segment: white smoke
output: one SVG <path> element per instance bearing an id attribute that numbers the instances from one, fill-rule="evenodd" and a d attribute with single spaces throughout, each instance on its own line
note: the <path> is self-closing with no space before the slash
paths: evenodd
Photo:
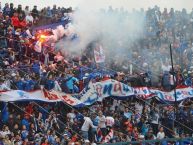
<path id="1" fill-rule="evenodd" d="M 79 53 L 79 55 L 81 51 L 85 49 L 90 42 L 98 40 L 103 46 L 107 54 L 112 52 L 116 52 L 116 50 L 119 52 L 123 51 L 123 52 L 130 47 L 129 45 L 137 40 L 142 37 L 142 35 L 144 28 L 144 20 L 145 14 L 138 12 L 133 13 L 129 13 L 123 9 L 117 10 L 119 9 L 113 10 L 111 8 L 107 11 L 102 10 L 94 11 L 89 11 L 84 7 L 79 7 L 81 8 L 77 9 L 73 15 L 73 21 L 72 25 L 69 26 L 67 30 L 68 31 L 67 36 L 69 37 L 57 43 L 57 47 L 63 52 L 68 51 L 75 53 Z M 75 32 L 78 36 L 78 40 L 72 41 L 67 39 L 72 37 Z M 126 48 L 122 48 L 123 45 L 128 47 Z"/>
<path id="2" fill-rule="evenodd" d="M 57 28 L 52 30 L 53 35 L 49 36 L 49 40 L 50 39 L 54 41 L 57 41 L 63 37 L 67 32 L 66 31 L 62 25 L 60 25 L 56 27 Z"/>

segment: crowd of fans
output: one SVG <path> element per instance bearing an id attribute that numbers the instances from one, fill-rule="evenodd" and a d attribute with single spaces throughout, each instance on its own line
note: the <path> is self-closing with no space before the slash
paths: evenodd
<path id="1" fill-rule="evenodd" d="M 128 61 L 120 61 L 109 59 L 110 63 L 106 63 L 106 68 L 113 68 L 114 71 L 107 69 L 95 63 L 91 54 L 92 48 L 86 48 L 81 57 L 69 56 L 70 55 L 55 51 L 55 42 L 46 42 L 41 35 L 49 35 L 53 33 L 51 29 L 38 31 L 32 31 L 35 26 L 43 25 L 53 23 L 62 22 L 69 18 L 72 11 L 72 7 L 67 9 L 54 6 L 45 8 L 39 11 L 35 5 L 31 12 L 27 5 L 24 11 L 20 4 L 16 9 L 12 3 L 1 7 L 0 14 L 0 71 L 1 81 L 0 79 L 1 90 L 9 90 L 14 89 L 19 90 L 30 91 L 43 88 L 50 90 L 62 91 L 66 93 L 78 93 L 87 85 L 90 80 L 94 80 L 99 81 L 104 78 L 108 77 L 130 85 L 134 87 L 139 86 L 157 87 L 169 91 L 179 85 L 192 86 L 193 72 L 193 10 L 189 15 L 185 9 L 178 11 L 164 9 L 163 14 L 157 7 L 141 12 L 135 11 L 132 13 L 145 13 L 146 23 L 144 34 L 144 38 L 139 40 L 131 46 Z M 172 106 L 159 108 L 160 102 L 153 100 L 147 102 L 134 98 L 123 101 L 119 101 L 109 98 L 100 103 L 97 103 L 91 106 L 81 109 L 77 109 L 61 103 L 56 104 L 40 103 L 10 103 L 6 104 L 2 103 L 0 129 L 0 144 L 37 144 L 46 145 L 51 144 L 55 145 L 64 144 L 82 144 L 135 141 L 154 139 L 162 139 L 168 137 L 190 137 L 193 132 L 193 108 L 191 99 L 184 102 L 176 115 Z M 171 71 L 170 58 L 168 48 L 168 43 L 173 43 L 173 55 L 175 63 L 175 70 Z M 37 41 L 42 41 L 42 48 L 40 52 L 36 50 Z M 122 13 L 127 14 L 127 12 L 110 10 L 111 13 Z M 191 140 L 183 140 L 183 144 L 191 144 Z M 175 132 L 174 128 L 179 128 Z M 167 142 L 162 142 L 162 144 L 167 144 Z M 175 81 L 172 79 L 174 74 Z M 114 58 L 120 57 L 116 55 Z"/>
<path id="2" fill-rule="evenodd" d="M 192 143 L 191 139 L 183 139 L 191 137 L 192 131 L 192 122 L 193 116 L 191 107 L 192 101 L 190 100 L 185 101 L 179 109 L 178 119 L 174 121 L 175 117 L 174 108 L 171 106 L 157 106 L 160 105 L 155 99 L 149 102 L 140 101 L 134 98 L 123 101 L 118 101 L 111 98 L 107 98 L 101 103 L 96 103 L 91 106 L 83 108 L 74 108 L 62 102 L 53 104 L 30 102 L 32 103 L 13 103 L 5 104 L 2 110 L 0 126 L 2 128 L 0 132 L 0 144 L 35 144 L 39 145 L 50 144 L 57 145 L 62 144 L 67 145 L 78 144 L 76 145 L 89 144 L 93 144 L 112 143 L 121 142 L 138 141 L 159 139 L 172 138 L 182 138 L 182 140 L 177 143 L 190 144 Z M 161 144 L 166 145 L 169 143 L 176 143 L 172 142 L 162 141 Z M 172 127 L 177 124 L 178 130 L 175 131 Z M 151 144 L 156 144 L 152 142 Z"/>
<path id="3" fill-rule="evenodd" d="M 7 20 L 10 19 L 12 20 L 12 24 L 14 27 L 15 28 L 19 27 L 23 27 L 35 25 L 38 26 L 43 24 L 47 24 L 59 22 L 65 19 L 68 14 L 72 12 L 72 8 L 70 6 L 69 8 L 59 7 L 57 8 L 55 4 L 53 7 L 54 8 L 47 7 L 44 8 L 39 11 L 37 6 L 34 6 L 32 10 L 29 9 L 29 5 L 24 8 L 26 9 L 22 8 L 22 5 L 18 5 L 18 7 L 15 7 L 13 3 L 8 4 L 7 2 L 4 7 L 2 6 L 1 10 L 1 14 L 2 12 L 5 18 L 6 16 Z M 9 23 L 6 25 L 9 26 Z"/>

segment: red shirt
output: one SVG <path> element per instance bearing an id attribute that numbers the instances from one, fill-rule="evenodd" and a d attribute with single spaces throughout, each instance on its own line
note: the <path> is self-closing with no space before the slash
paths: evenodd
<path id="1" fill-rule="evenodd" d="M 26 27 L 27 26 L 27 22 L 24 20 L 22 21 L 20 21 L 19 24 L 20 27 Z"/>
<path id="2" fill-rule="evenodd" d="M 19 27 L 20 25 L 19 18 L 15 16 L 14 15 L 11 19 L 13 27 L 14 26 L 15 27 Z"/>
<path id="3" fill-rule="evenodd" d="M 29 119 L 30 117 L 30 116 L 33 112 L 33 106 L 34 105 L 30 104 L 26 107 L 25 111 L 28 112 L 24 115 L 28 116 Z"/>
<path id="4" fill-rule="evenodd" d="M 80 81 L 79 82 L 79 88 L 81 92 L 84 88 L 84 84 L 82 80 Z"/>
<path id="5" fill-rule="evenodd" d="M 47 143 L 43 143 L 40 145 L 50 145 Z"/>
<path id="6" fill-rule="evenodd" d="M 73 136 L 71 140 L 71 142 L 76 142 L 77 141 L 77 137 L 75 136 Z"/>

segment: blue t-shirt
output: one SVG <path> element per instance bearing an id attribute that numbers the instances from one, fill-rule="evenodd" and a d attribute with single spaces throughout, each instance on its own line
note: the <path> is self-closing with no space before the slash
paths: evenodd
<path id="1" fill-rule="evenodd" d="M 23 125 L 25 125 L 27 130 L 29 130 L 30 125 L 28 120 L 24 118 L 21 123 Z"/>
<path id="2" fill-rule="evenodd" d="M 19 80 L 16 84 L 17 89 L 20 90 L 24 90 L 24 82 L 21 80 Z"/>
<path id="3" fill-rule="evenodd" d="M 23 130 L 21 133 L 22 140 L 25 140 L 26 139 L 28 135 L 28 131 L 27 130 Z"/>
<path id="4" fill-rule="evenodd" d="M 99 122 L 99 117 L 98 116 L 94 119 L 93 120 L 93 124 L 94 126 L 98 126 Z"/>
<path id="5" fill-rule="evenodd" d="M 45 88 L 48 90 L 50 90 L 54 88 L 55 84 L 53 80 L 47 80 L 46 83 Z"/>
<path id="6" fill-rule="evenodd" d="M 147 131 L 148 133 L 148 129 L 147 125 L 143 124 L 142 129 L 142 134 L 145 135 L 146 135 Z"/>
<path id="7" fill-rule="evenodd" d="M 32 71 L 37 74 L 41 73 L 40 72 L 40 64 L 38 63 L 33 63 L 32 66 Z"/>
<path id="8" fill-rule="evenodd" d="M 28 91 L 33 90 L 35 83 L 33 80 L 26 80 L 25 85 L 25 89 L 23 90 Z"/>
<path id="9" fill-rule="evenodd" d="M 130 112 L 126 112 L 128 113 L 124 113 L 124 116 L 128 119 L 130 119 L 132 115 L 132 113 Z"/>
<path id="10" fill-rule="evenodd" d="M 50 144 L 54 144 L 55 142 L 55 140 L 53 136 L 51 135 L 48 136 L 48 141 Z"/>
<path id="11" fill-rule="evenodd" d="M 74 77 L 69 78 L 71 77 L 67 78 L 68 79 L 69 79 L 66 83 L 66 85 L 69 90 L 73 90 L 74 88 L 74 82 L 78 82 L 78 79 Z"/>
<path id="12" fill-rule="evenodd" d="M 193 109 L 190 110 L 190 115 L 193 115 Z"/>

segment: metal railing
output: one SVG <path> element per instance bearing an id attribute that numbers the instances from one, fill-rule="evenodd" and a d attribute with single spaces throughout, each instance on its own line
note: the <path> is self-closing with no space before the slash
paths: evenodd
<path id="1" fill-rule="evenodd" d="M 153 140 L 143 140 L 139 141 L 123 142 L 112 143 L 102 144 L 103 145 L 154 145 L 154 144 L 158 145 L 156 144 L 160 145 L 164 144 L 171 143 L 174 145 L 193 145 L 193 137 L 188 137 L 190 138 L 169 138 L 158 140 L 159 139 Z"/>

